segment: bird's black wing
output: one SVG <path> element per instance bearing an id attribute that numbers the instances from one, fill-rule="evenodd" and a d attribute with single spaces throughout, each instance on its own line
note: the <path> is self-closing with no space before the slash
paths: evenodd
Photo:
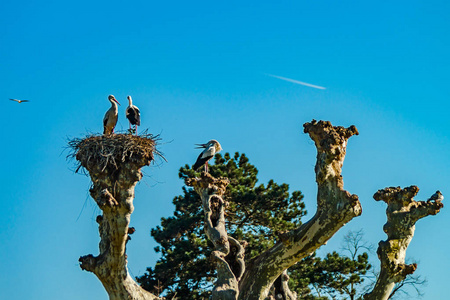
<path id="1" fill-rule="evenodd" d="M 202 157 L 203 153 L 201 153 L 197 159 L 197 160 L 193 166 L 192 169 L 195 170 L 199 169 L 202 166 L 213 157 L 213 155 L 204 157 Z"/>
<path id="2" fill-rule="evenodd" d="M 136 107 L 128 107 L 126 111 L 126 116 L 129 121 L 132 125 L 136 125 L 140 126 L 140 112 L 138 108 Z"/>
<path id="3" fill-rule="evenodd" d="M 140 126 L 140 111 L 137 107 L 133 107 L 135 108 L 136 120 L 136 125 Z"/>

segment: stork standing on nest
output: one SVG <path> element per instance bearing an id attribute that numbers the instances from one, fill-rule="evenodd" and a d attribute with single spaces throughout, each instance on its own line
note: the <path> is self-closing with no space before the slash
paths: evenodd
<path id="1" fill-rule="evenodd" d="M 115 98 L 113 95 L 108 95 L 108 99 L 111 103 L 111 107 L 105 114 L 103 121 L 104 129 L 103 134 L 106 135 L 110 135 L 110 134 L 114 133 L 114 129 L 117 123 L 118 117 L 118 108 L 117 104 L 121 105 L 120 104 Z"/>
<path id="2" fill-rule="evenodd" d="M 126 110 L 126 116 L 129 121 L 130 127 L 130 133 L 132 124 L 134 126 L 134 130 L 137 136 L 137 127 L 140 126 L 140 113 L 139 108 L 132 104 L 132 100 L 131 96 L 127 96 L 128 102 L 129 100 L 129 105 Z"/>
<path id="3" fill-rule="evenodd" d="M 222 148 L 220 144 L 217 140 L 210 140 L 208 143 L 204 144 L 196 144 L 199 146 L 196 148 L 205 148 L 198 157 L 196 162 L 195 163 L 192 168 L 195 170 L 199 169 L 201 166 L 205 165 L 205 172 L 208 172 L 208 162 L 214 155 L 222 150 Z"/>

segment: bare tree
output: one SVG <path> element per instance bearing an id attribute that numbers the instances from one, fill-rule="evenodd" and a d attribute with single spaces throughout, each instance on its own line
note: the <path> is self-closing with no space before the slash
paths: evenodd
<path id="1" fill-rule="evenodd" d="M 350 258 L 354 260 L 356 259 L 357 255 L 361 253 L 362 251 L 366 251 L 370 253 L 375 253 L 375 246 L 364 239 L 364 229 L 360 229 L 356 231 L 351 230 L 343 237 L 343 244 L 340 250 L 344 253 L 348 253 Z"/>
<path id="2" fill-rule="evenodd" d="M 426 201 L 416 201 L 412 198 L 416 196 L 419 190 L 417 186 L 412 186 L 403 189 L 399 187 L 393 187 L 382 189 L 375 193 L 374 199 L 378 201 L 383 201 L 387 203 L 387 222 L 383 228 L 388 237 L 387 241 L 380 241 L 377 253 L 381 263 L 380 273 L 374 288 L 372 291 L 364 296 L 364 300 L 383 300 L 388 299 L 396 283 L 404 281 L 407 276 L 414 273 L 417 267 L 417 263 L 409 264 L 405 264 L 405 260 L 406 250 L 413 237 L 415 229 L 415 223 L 420 219 L 429 215 L 434 215 L 438 213 L 443 206 L 442 201 L 443 197 L 439 190 Z"/>
<path id="3" fill-rule="evenodd" d="M 350 230 L 343 238 L 343 243 L 341 247 L 341 251 L 348 256 L 355 265 L 355 272 L 350 274 L 349 275 L 348 286 L 343 286 L 340 291 L 344 293 L 352 300 L 359 298 L 370 290 L 370 287 L 373 287 L 376 278 L 371 271 L 372 267 L 369 263 L 369 257 L 367 252 L 374 253 L 375 246 L 364 239 L 364 229 L 359 230 L 355 231 Z M 362 283 L 367 280 L 366 284 Z"/>
<path id="4" fill-rule="evenodd" d="M 394 299 L 399 298 L 396 296 L 404 295 L 402 296 L 407 296 L 408 298 L 412 295 L 407 291 L 410 289 L 414 290 L 417 296 L 420 297 L 424 296 L 424 294 L 421 289 L 422 285 L 426 285 L 427 281 L 426 279 L 419 275 L 412 274 L 407 276 L 403 280 L 395 284 L 395 285 L 391 293 L 388 298 L 389 299 Z"/>

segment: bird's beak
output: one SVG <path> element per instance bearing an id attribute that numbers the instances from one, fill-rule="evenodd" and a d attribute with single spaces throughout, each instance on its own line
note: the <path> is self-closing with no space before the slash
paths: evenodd
<path id="1" fill-rule="evenodd" d="M 115 98 L 111 99 L 116 102 L 116 103 L 120 105 L 120 104 Z"/>
<path id="2" fill-rule="evenodd" d="M 194 144 L 197 145 L 196 149 L 202 148 L 206 148 L 207 146 L 207 144 Z"/>

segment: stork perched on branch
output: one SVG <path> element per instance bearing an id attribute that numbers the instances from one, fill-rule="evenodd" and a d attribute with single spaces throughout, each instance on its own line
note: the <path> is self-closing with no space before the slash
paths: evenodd
<path id="1" fill-rule="evenodd" d="M 134 125 L 134 130 L 137 136 L 137 127 L 140 126 L 140 113 L 139 108 L 132 104 L 132 100 L 131 96 L 127 96 L 128 102 L 129 100 L 129 105 L 126 110 L 126 116 L 129 121 L 130 127 L 130 132 L 131 130 L 131 126 Z"/>
<path id="2" fill-rule="evenodd" d="M 105 114 L 103 121 L 104 130 L 103 133 L 105 135 L 109 135 L 113 133 L 114 133 L 114 129 L 117 123 L 118 117 L 118 108 L 117 104 L 121 105 L 120 104 L 115 98 L 113 95 L 109 95 L 107 99 L 111 102 L 111 106 L 110 108 Z"/>
<path id="3" fill-rule="evenodd" d="M 204 144 L 197 144 L 198 148 L 205 148 L 198 157 L 196 162 L 195 163 L 192 168 L 195 170 L 199 169 L 201 166 L 205 165 L 205 171 L 208 172 L 208 162 L 214 155 L 222 150 L 220 143 L 216 140 L 210 140 L 208 143 Z"/>

